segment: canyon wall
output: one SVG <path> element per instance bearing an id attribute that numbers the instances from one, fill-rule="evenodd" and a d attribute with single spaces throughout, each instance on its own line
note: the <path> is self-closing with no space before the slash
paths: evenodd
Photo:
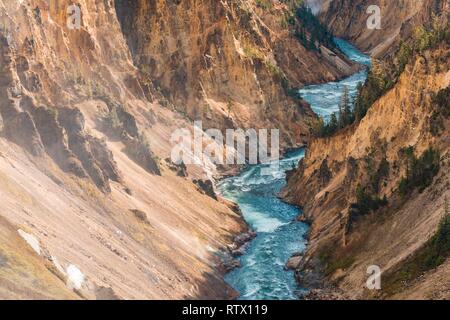
<path id="1" fill-rule="evenodd" d="M 219 258 L 233 245 L 234 237 L 247 229 L 239 214 L 230 203 L 207 196 L 192 180 L 213 176 L 201 168 L 189 168 L 188 172 L 164 160 L 170 156 L 172 132 L 179 128 L 192 126 L 189 120 L 164 105 L 157 97 L 158 93 L 146 85 L 133 61 L 112 1 L 79 0 L 81 16 L 80 28 L 69 28 L 66 20 L 76 12 L 70 9 L 71 1 L 53 1 L 35 0 L 25 1 L 0 1 L 1 16 L 0 45 L 0 214 L 0 298 L 5 299 L 138 299 L 231 298 L 237 293 L 223 281 Z"/>
<path id="2" fill-rule="evenodd" d="M 0 0 L 0 11 L 0 213 L 2 224 L 0 239 L 0 298 L 170 299 L 193 298 L 231 298 L 238 294 L 223 281 L 224 261 L 235 246 L 235 236 L 248 230 L 235 206 L 214 195 L 209 180 L 218 172 L 211 162 L 202 166 L 177 166 L 170 162 L 172 132 L 181 128 L 192 128 L 192 120 L 203 120 L 205 128 L 281 128 L 282 147 L 295 146 L 306 142 L 310 135 L 310 123 L 315 117 L 308 105 L 293 95 L 292 88 L 313 82 L 331 81 L 349 74 L 358 68 L 333 49 L 320 46 L 320 50 L 307 50 L 298 41 L 285 17 L 293 11 L 283 0 L 265 8 L 255 1 L 169 1 L 81 0 L 75 4 L 68 0 L 40 0 L 18 1 Z"/>
<path id="3" fill-rule="evenodd" d="M 281 128 L 283 145 L 291 147 L 305 142 L 309 135 L 308 124 L 314 117 L 308 106 L 289 94 L 290 89 L 312 83 L 330 81 L 349 74 L 355 70 L 355 66 L 343 57 L 324 46 L 320 52 L 306 49 L 294 36 L 293 27 L 284 20 L 294 10 L 282 1 L 269 2 L 266 7 L 255 1 L 145 1 L 115 0 L 116 8 L 135 63 L 140 68 L 151 78 L 152 82 L 176 109 L 193 119 L 202 120 L 207 127 L 220 128 L 234 127 L 239 128 Z"/>
<path id="4" fill-rule="evenodd" d="M 282 192 L 285 199 L 302 207 L 304 211 L 302 219 L 311 223 L 310 243 L 304 258 L 295 275 L 301 284 L 322 287 L 325 282 L 335 291 L 348 298 L 403 298 L 434 299 L 449 298 L 449 265 L 446 251 L 441 251 L 442 259 L 433 267 L 425 268 L 428 263 L 423 260 L 439 232 L 448 232 L 443 219 L 448 216 L 449 178 L 449 117 L 440 115 L 443 109 L 448 110 L 450 75 L 448 39 L 432 47 L 412 56 L 393 86 L 378 98 L 361 121 L 339 131 L 330 137 L 314 139 L 308 147 L 305 159 L 300 162 L 299 169 L 289 174 L 288 187 Z M 373 52 L 391 40 L 390 34 L 384 34 L 372 43 L 360 35 L 349 32 L 349 38 Z M 374 265 L 380 267 L 382 272 L 381 290 L 367 290 L 368 268 Z M 406 177 L 418 175 L 421 186 L 405 192 Z M 349 21 L 347 11 L 335 11 L 334 21 Z M 350 31 L 335 22 L 331 22 L 338 34 Z M 429 171 L 434 173 L 431 177 L 423 173 Z M 334 1 L 342 6 L 347 1 Z M 363 20 L 360 9 L 357 19 Z M 403 41 L 411 40 L 408 35 Z M 424 162 L 422 168 L 417 162 Z"/>
<path id="5" fill-rule="evenodd" d="M 412 34 L 415 25 L 428 24 L 432 22 L 429 18 L 432 12 L 446 6 L 448 11 L 448 2 L 439 0 L 427 0 L 411 1 L 407 0 L 393 1 L 378 0 L 374 1 L 360 0 L 355 1 L 351 0 L 323 0 L 318 17 L 339 37 L 350 40 L 354 43 L 362 50 L 369 53 L 373 56 L 379 58 L 392 53 L 399 44 L 400 40 L 406 38 Z M 375 12 L 368 7 L 377 5 L 380 9 L 381 29 L 371 29 L 367 27 L 367 22 Z"/>

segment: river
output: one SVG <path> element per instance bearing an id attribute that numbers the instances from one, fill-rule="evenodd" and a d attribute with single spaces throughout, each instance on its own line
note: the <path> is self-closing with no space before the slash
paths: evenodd
<path id="1" fill-rule="evenodd" d="M 296 217 L 301 213 L 298 208 L 282 202 L 277 195 L 285 185 L 285 172 L 298 165 L 299 160 L 304 156 L 304 149 L 300 149 L 285 154 L 278 170 L 271 175 L 261 175 L 262 165 L 249 166 L 237 176 L 225 179 L 218 184 L 218 188 L 222 196 L 238 204 L 246 221 L 257 234 L 256 238 L 250 243 L 244 255 L 240 258 L 241 266 L 227 274 L 225 278 L 230 285 L 240 292 L 240 300 L 287 300 L 298 299 L 299 294 L 305 292 L 308 288 L 300 288 L 295 281 L 292 271 L 286 271 L 284 267 L 287 260 L 295 253 L 304 251 L 308 242 L 302 237 L 308 230 L 308 226 L 303 223 L 296 221 Z M 367 76 L 367 70 L 363 70 L 341 81 L 304 87 L 299 91 L 302 98 L 310 103 L 313 110 L 326 119 L 334 112 L 338 110 L 338 104 L 345 86 L 347 86 L 351 97 L 355 98 L 358 83 L 364 82 Z M 370 67 L 370 58 L 359 51 L 349 43 L 340 39 L 336 39 L 336 43 L 343 52 L 352 60 Z"/>

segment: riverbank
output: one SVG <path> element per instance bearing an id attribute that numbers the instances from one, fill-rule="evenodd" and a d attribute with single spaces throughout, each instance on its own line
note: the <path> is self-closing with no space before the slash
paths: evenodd
<path id="1" fill-rule="evenodd" d="M 281 201 L 277 196 L 285 182 L 285 172 L 292 169 L 304 155 L 304 149 L 287 154 L 280 162 L 280 168 L 268 176 L 261 175 L 263 165 L 252 166 L 247 168 L 238 176 L 228 178 L 220 182 L 218 186 L 222 196 L 238 204 L 246 221 L 257 234 L 256 238 L 248 244 L 244 255 L 238 258 L 240 263 L 240 268 L 234 269 L 224 277 L 227 282 L 241 293 L 240 299 L 296 299 L 299 292 L 292 271 L 285 271 L 285 265 L 290 256 L 296 252 L 300 252 L 306 247 L 306 241 L 296 236 L 307 232 L 307 225 L 295 220 L 299 213 L 299 209 Z"/>
<path id="2" fill-rule="evenodd" d="M 261 170 L 265 165 L 257 165 L 244 168 L 238 175 L 225 178 L 218 185 L 219 192 L 227 199 L 236 203 L 242 211 L 243 216 L 251 228 L 255 230 L 257 237 L 246 246 L 244 254 L 238 258 L 239 267 L 230 271 L 225 277 L 226 281 L 234 288 L 241 293 L 239 299 L 296 299 L 308 293 L 310 287 L 301 286 L 298 278 L 293 271 L 297 266 L 288 268 L 286 264 L 292 256 L 300 257 L 307 245 L 308 224 L 297 218 L 302 215 L 300 209 L 284 202 L 279 197 L 279 193 L 286 184 L 286 175 L 295 168 L 304 155 L 305 148 L 288 152 L 280 162 L 280 167 L 269 176 L 261 176 Z M 367 74 L 367 67 L 353 75 L 340 81 L 304 87 L 299 92 L 317 114 L 326 118 L 333 112 L 338 111 L 338 105 L 343 88 L 347 87 L 352 98 L 356 95 L 358 83 L 365 81 Z M 357 51 L 354 47 L 342 40 L 337 39 L 337 43 L 346 54 L 354 61 L 366 66 L 370 65 L 370 59 Z"/>

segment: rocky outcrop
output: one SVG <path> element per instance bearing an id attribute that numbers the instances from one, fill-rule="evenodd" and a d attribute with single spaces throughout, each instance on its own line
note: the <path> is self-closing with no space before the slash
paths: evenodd
<path id="1" fill-rule="evenodd" d="M 46 150 L 46 151 L 61 168 L 66 171 L 74 174 L 82 178 L 87 177 L 86 172 L 79 160 L 69 148 L 69 144 L 68 137 L 66 133 L 59 123 L 57 117 L 57 110 L 47 108 L 42 106 L 37 108 L 33 108 L 33 117 Z"/>
<path id="2" fill-rule="evenodd" d="M 27 149 L 32 155 L 39 156 L 44 153 L 44 148 L 34 123 L 29 113 L 26 112 L 20 108 L 20 90 L 15 82 L 14 63 L 9 42 L 5 35 L 0 34 L 0 93 L 2 97 L 0 100 L 0 113 L 3 125 L 3 132 L 5 136 L 15 143 Z"/>
<path id="3" fill-rule="evenodd" d="M 85 129 L 85 122 L 84 117 L 79 109 L 61 108 L 58 112 L 58 121 L 65 130 L 68 137 L 68 144 L 70 149 L 82 163 L 83 167 L 94 182 L 100 189 L 106 192 L 111 192 L 108 180 L 120 181 L 119 171 L 118 170 L 112 154 L 107 148 L 107 146 L 98 139 L 86 134 Z"/>
<path id="4" fill-rule="evenodd" d="M 29 113 L 25 112 L 19 112 L 11 118 L 6 117 L 5 119 L 4 132 L 5 136 L 11 141 L 23 147 L 27 150 L 33 155 L 38 156 L 42 155 L 44 152 L 44 148 L 41 140 L 37 130 L 33 121 Z"/>
<path id="5" fill-rule="evenodd" d="M 122 182 L 121 174 L 117 166 L 113 153 L 109 150 L 105 140 L 101 139 L 88 135 L 87 138 L 88 143 L 93 156 L 96 161 L 100 166 L 102 172 L 109 180 L 117 182 Z"/>
<path id="6" fill-rule="evenodd" d="M 193 183 L 198 186 L 199 189 L 204 193 L 210 197 L 216 200 L 218 200 L 214 187 L 213 182 L 210 180 L 194 180 Z"/>

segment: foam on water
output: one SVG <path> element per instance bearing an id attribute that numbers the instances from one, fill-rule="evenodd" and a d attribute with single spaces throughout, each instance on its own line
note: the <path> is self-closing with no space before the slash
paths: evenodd
<path id="1" fill-rule="evenodd" d="M 304 150 L 297 150 L 286 155 L 278 169 L 273 171 L 271 175 L 261 175 L 261 165 L 251 166 L 242 172 L 239 176 L 228 178 L 219 183 L 218 188 L 223 196 L 237 203 L 240 207 L 247 222 L 259 234 L 248 247 L 245 255 L 240 258 L 242 267 L 234 270 L 226 275 L 227 282 L 241 293 L 240 299 L 250 300 L 259 299 L 278 300 L 297 299 L 299 293 L 304 292 L 305 288 L 299 288 L 296 283 L 292 271 L 284 271 L 284 264 L 292 254 L 303 251 L 307 245 L 302 236 L 308 231 L 307 225 L 295 220 L 300 213 L 299 209 L 283 202 L 276 196 L 285 184 L 285 172 L 296 166 L 304 154 Z M 314 111 L 323 116 L 328 117 L 338 109 L 338 105 L 344 86 L 348 86 L 351 97 L 355 96 L 358 83 L 365 81 L 368 71 L 364 70 L 342 81 L 307 87 L 300 90 L 301 96 L 310 103 Z M 370 65 L 370 59 L 359 52 L 349 44 L 342 40 L 336 40 L 339 47 L 352 59 L 366 65 Z"/>
<path id="2" fill-rule="evenodd" d="M 219 184 L 219 189 L 225 197 L 238 203 L 248 223 L 258 234 L 257 238 L 249 245 L 246 255 L 240 259 L 243 267 L 230 272 L 225 279 L 241 293 L 241 299 L 294 299 L 297 289 L 292 272 L 284 272 L 284 263 L 293 253 L 304 249 L 305 245 L 301 235 L 307 231 L 307 226 L 299 222 L 293 222 L 299 213 L 298 209 L 284 203 L 277 198 L 277 194 L 285 184 L 285 171 L 290 169 L 297 164 L 300 158 L 304 156 L 304 150 L 297 150 L 281 161 L 278 171 L 271 175 L 261 176 L 261 166 L 253 166 L 243 172 L 239 176 L 226 179 Z"/>
<path id="3" fill-rule="evenodd" d="M 367 68 L 347 78 L 337 82 L 331 82 L 324 84 L 307 86 L 299 90 L 300 96 L 309 103 L 314 111 L 321 116 L 328 120 L 332 114 L 339 110 L 339 103 L 341 99 L 344 87 L 348 88 L 350 97 L 353 101 L 357 93 L 357 88 L 359 83 L 364 83 L 367 77 Z M 335 41 L 338 46 L 350 59 L 368 67 L 370 66 L 371 62 L 370 57 L 363 54 L 346 41 L 339 39 L 335 39 Z"/>

